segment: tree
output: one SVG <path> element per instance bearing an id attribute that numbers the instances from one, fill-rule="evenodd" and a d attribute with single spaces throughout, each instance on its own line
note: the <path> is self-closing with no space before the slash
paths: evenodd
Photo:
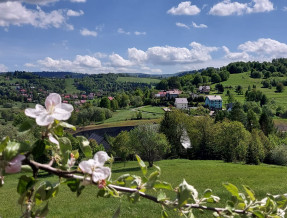
<path id="1" fill-rule="evenodd" d="M 213 73 L 211 76 L 211 82 L 213 83 L 217 83 L 221 82 L 221 78 L 218 73 Z"/>
<path id="2" fill-rule="evenodd" d="M 112 147 L 112 151 L 114 152 L 115 157 L 120 157 L 124 163 L 125 163 L 129 155 L 130 155 L 133 153 L 133 149 L 131 146 L 130 136 L 129 132 L 125 131 L 121 131 L 116 137 L 110 139 L 109 142 L 110 142 Z"/>
<path id="3" fill-rule="evenodd" d="M 108 97 L 103 97 L 100 102 L 100 107 L 110 109 L 111 108 L 110 99 L 109 101 Z"/>
<path id="4" fill-rule="evenodd" d="M 243 87 L 241 85 L 237 85 L 239 86 L 236 86 L 236 90 L 235 91 L 238 95 L 242 95 L 243 93 Z"/>
<path id="5" fill-rule="evenodd" d="M 224 92 L 224 88 L 223 85 L 219 83 L 218 85 L 217 83 L 215 87 L 218 91 L 218 93 L 223 93 Z"/>
<path id="6" fill-rule="evenodd" d="M 276 91 L 280 93 L 284 91 L 284 87 L 283 83 L 278 83 L 276 86 Z"/>
<path id="7" fill-rule="evenodd" d="M 247 113 L 247 117 L 246 128 L 248 131 L 252 132 L 253 129 L 257 129 L 261 127 L 260 126 L 256 115 L 253 110 L 249 110 Z"/>
<path id="8" fill-rule="evenodd" d="M 170 156 L 175 157 L 179 157 L 183 154 L 184 149 L 181 144 L 180 139 L 183 133 L 184 125 L 185 127 L 185 122 L 189 119 L 186 114 L 179 110 L 173 110 L 175 111 L 165 112 L 164 117 L 161 122 L 160 125 L 160 132 L 164 133 L 166 136 L 170 145 L 171 145 L 171 152 Z"/>
<path id="9" fill-rule="evenodd" d="M 193 84 L 197 86 L 197 85 L 202 83 L 203 81 L 203 79 L 201 75 L 200 74 L 196 74 L 193 80 Z"/>
<path id="10" fill-rule="evenodd" d="M 161 133 L 159 133 L 159 127 L 158 125 L 150 124 L 144 124 L 146 125 L 141 125 L 130 131 L 130 136 L 133 147 L 133 151 L 141 156 L 144 160 L 148 161 L 149 165 L 149 167 L 152 167 L 155 160 L 160 160 L 163 156 L 165 154 L 169 151 L 170 147 L 170 146 L 165 135 Z"/>
<path id="11" fill-rule="evenodd" d="M 270 133 L 274 132 L 274 128 L 275 129 L 272 117 L 268 114 L 266 110 L 263 110 L 263 111 L 260 117 L 259 121 L 261 129 L 267 137 Z"/>
<path id="12" fill-rule="evenodd" d="M 252 130 L 251 135 L 251 140 L 248 146 L 246 157 L 246 163 L 249 164 L 253 164 L 257 165 L 264 160 L 265 156 L 264 146 L 263 145 L 260 139 L 260 137 L 258 133 L 258 130 Z"/>

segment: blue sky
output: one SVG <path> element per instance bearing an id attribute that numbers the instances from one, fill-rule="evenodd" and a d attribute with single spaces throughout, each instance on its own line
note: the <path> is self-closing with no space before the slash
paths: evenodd
<path id="1" fill-rule="evenodd" d="M 269 61 L 274 58 L 287 57 L 287 1 L 263 0 L 198 0 L 188 1 L 166 0 L 9 0 L 0 0 L 0 72 L 20 70 L 33 71 L 67 71 L 92 74 L 97 73 L 138 73 L 161 74 L 174 73 L 187 70 L 193 70 L 208 67 L 220 67 L 236 61 Z"/>

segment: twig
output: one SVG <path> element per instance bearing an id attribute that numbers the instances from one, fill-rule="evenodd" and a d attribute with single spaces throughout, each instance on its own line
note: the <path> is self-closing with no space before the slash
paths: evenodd
<path id="1" fill-rule="evenodd" d="M 48 164 L 42 164 L 32 160 L 26 159 L 22 162 L 32 167 L 32 169 L 40 169 L 48 172 L 63 178 L 71 178 L 78 179 L 83 181 L 86 180 L 91 181 L 89 177 L 85 177 L 84 178 L 83 173 L 79 171 L 64 171 L 53 167 Z M 176 203 L 169 201 L 159 201 L 158 202 L 157 197 L 141 192 L 137 189 L 134 189 L 115 185 L 110 184 L 108 187 L 116 190 L 121 192 L 130 193 L 139 193 L 140 196 L 147 199 L 159 204 L 177 206 L 177 203 Z M 207 210 L 212 211 L 219 213 L 220 213 L 226 210 L 225 208 L 220 208 L 210 207 L 198 204 L 186 204 L 182 207 L 189 208 L 191 208 Z M 240 214 L 248 214 L 248 212 L 244 210 L 231 210 L 234 212 Z M 74 175 L 76 174 L 81 174 L 83 175 Z"/>

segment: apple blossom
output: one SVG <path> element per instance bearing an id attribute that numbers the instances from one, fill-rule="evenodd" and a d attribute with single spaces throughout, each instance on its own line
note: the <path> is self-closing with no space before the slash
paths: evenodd
<path id="1" fill-rule="evenodd" d="M 70 157 L 70 159 L 68 161 L 68 167 L 69 169 L 73 167 L 76 161 L 76 160 L 73 154 L 71 152 Z"/>
<path id="2" fill-rule="evenodd" d="M 103 151 L 100 151 L 95 154 L 93 159 L 90 159 L 86 161 L 82 161 L 79 165 L 79 168 L 83 171 L 81 172 L 86 173 L 92 175 L 92 181 L 96 183 L 102 180 L 105 180 L 110 176 L 111 172 L 110 168 L 106 167 L 104 167 L 105 162 L 110 158 L 107 154 L 107 153 Z"/>
<path id="3" fill-rule="evenodd" d="M 19 154 L 10 161 L 8 163 L 5 168 L 5 172 L 8 173 L 17 173 L 21 171 L 21 168 L 22 162 L 26 157 L 23 155 L 21 155 Z"/>
<path id="4" fill-rule="evenodd" d="M 46 98 L 45 103 L 45 107 L 41 106 L 43 105 L 37 104 L 35 107 L 35 109 L 29 108 L 25 110 L 25 114 L 28 116 L 36 119 L 36 123 L 40 126 L 47 126 L 53 123 L 55 119 L 58 120 L 68 120 L 70 117 L 73 110 L 73 106 L 69 104 L 63 103 L 61 101 L 61 96 L 56 93 L 52 93 Z"/>

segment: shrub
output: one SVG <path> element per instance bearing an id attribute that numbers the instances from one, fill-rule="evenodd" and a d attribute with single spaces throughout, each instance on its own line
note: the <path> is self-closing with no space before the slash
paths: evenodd
<path id="1" fill-rule="evenodd" d="M 278 165 L 287 166 L 287 147 L 283 145 L 279 145 L 281 146 L 278 146 L 271 151 L 271 162 L 274 164 Z"/>

